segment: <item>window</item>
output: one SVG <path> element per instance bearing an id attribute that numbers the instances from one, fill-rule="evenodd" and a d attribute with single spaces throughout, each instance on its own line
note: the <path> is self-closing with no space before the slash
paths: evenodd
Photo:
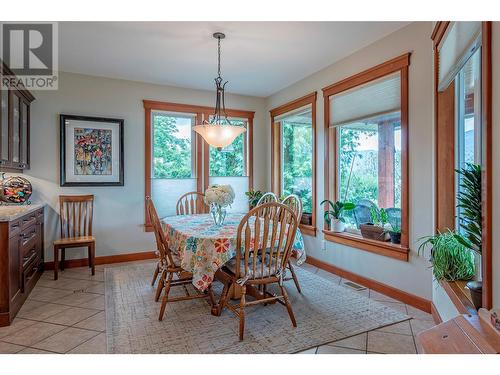
<path id="1" fill-rule="evenodd" d="M 160 217 L 174 215 L 176 202 L 182 194 L 192 191 L 202 192 L 211 184 L 231 184 L 236 194 L 235 201 L 230 210 L 234 212 L 243 212 L 248 210 L 248 201 L 244 193 L 253 188 L 253 124 L 254 112 L 242 110 L 229 109 L 225 110 L 232 121 L 246 127 L 247 131 L 238 137 L 232 145 L 220 151 L 213 149 L 191 129 L 196 124 L 212 116 L 213 108 L 202 106 L 144 100 L 145 118 L 145 195 L 153 198 Z M 152 231 L 152 226 L 145 209 L 145 231 Z"/>
<path id="2" fill-rule="evenodd" d="M 216 184 L 227 184 L 231 185 L 235 193 L 235 199 L 233 204 L 228 208 L 228 212 L 244 212 L 248 211 L 248 199 L 245 193 L 252 188 L 251 185 L 249 162 L 249 142 L 251 130 L 249 124 L 252 120 L 244 119 L 229 118 L 232 124 L 246 127 L 247 131 L 239 135 L 232 144 L 221 150 L 210 146 L 209 155 L 209 185 Z"/>
<path id="3" fill-rule="evenodd" d="M 272 140 L 272 186 L 275 193 L 283 197 L 292 194 L 299 196 L 303 205 L 303 214 L 301 222 L 301 229 L 304 234 L 316 235 L 315 200 L 315 166 L 316 162 L 315 149 L 315 126 L 316 92 L 311 94 L 271 110 Z"/>
<path id="4" fill-rule="evenodd" d="M 367 70 L 323 89 L 325 112 L 325 151 L 327 159 L 325 166 L 325 198 L 333 201 L 352 202 L 358 207 L 346 215 L 346 231 L 341 233 L 331 232 L 325 222 L 325 239 L 352 247 L 407 261 L 409 249 L 408 226 L 408 158 L 407 154 L 408 98 L 408 79 L 409 53 Z M 360 234 L 359 228 L 361 224 L 372 221 L 371 215 L 372 207 L 388 209 L 389 223 L 401 229 L 401 245 L 363 238 Z"/>

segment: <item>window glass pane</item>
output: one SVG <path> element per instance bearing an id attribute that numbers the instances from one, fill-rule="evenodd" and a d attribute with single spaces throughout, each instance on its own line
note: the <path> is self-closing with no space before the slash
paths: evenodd
<path id="1" fill-rule="evenodd" d="M 182 116 L 160 113 L 153 113 L 153 178 L 190 178 L 194 176 L 193 165 L 193 153 L 194 147 L 192 125 L 194 117 Z"/>
<path id="2" fill-rule="evenodd" d="M 352 202 L 356 204 L 376 205 L 380 208 L 401 208 L 401 140 L 400 111 L 361 120 L 349 124 L 341 125 L 338 129 L 339 141 L 338 160 L 339 200 Z M 354 217 L 349 217 L 348 221 L 351 226 L 355 226 Z"/>
<path id="3" fill-rule="evenodd" d="M 281 177 L 282 195 L 294 194 L 298 196 L 302 199 L 304 213 L 312 213 L 312 139 L 312 118 L 310 109 L 300 114 L 295 114 L 284 118 L 281 122 L 282 153 L 281 158 Z"/>
<path id="4" fill-rule="evenodd" d="M 210 146 L 210 176 L 217 177 L 237 177 L 246 176 L 246 164 L 245 145 L 247 133 L 246 132 L 239 135 L 232 144 L 219 151 L 217 148 Z M 234 120 L 230 120 L 233 125 L 246 126 L 246 121 L 240 120 Z"/>
<path id="5" fill-rule="evenodd" d="M 176 201 L 185 193 L 197 190 L 196 170 L 194 160 L 195 145 L 192 127 L 195 121 L 195 115 L 172 114 L 161 112 L 152 112 L 153 143 L 153 162 L 152 197 L 160 217 L 175 215 Z"/>

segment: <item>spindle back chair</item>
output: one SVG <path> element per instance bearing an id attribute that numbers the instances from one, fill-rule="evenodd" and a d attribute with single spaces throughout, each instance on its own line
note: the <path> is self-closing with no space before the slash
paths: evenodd
<path id="1" fill-rule="evenodd" d="M 201 214 L 208 213 L 209 209 L 208 205 L 204 202 L 205 194 L 198 192 L 188 192 L 181 196 L 178 200 L 176 206 L 176 215 L 186 215 Z"/>
<path id="2" fill-rule="evenodd" d="M 299 224 L 300 222 L 303 210 L 302 200 L 295 194 L 291 194 L 284 198 L 281 203 L 293 210 L 297 217 Z M 289 260 L 287 266 L 290 271 L 292 277 L 285 280 L 287 281 L 293 279 L 298 292 L 301 293 L 301 288 L 291 260 Z"/>

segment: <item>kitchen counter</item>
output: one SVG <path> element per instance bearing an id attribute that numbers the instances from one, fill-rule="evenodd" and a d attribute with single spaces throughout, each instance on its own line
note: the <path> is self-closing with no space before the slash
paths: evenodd
<path id="1" fill-rule="evenodd" d="M 18 206 L 12 205 L 0 205 L 0 222 L 7 222 L 15 220 L 20 217 L 24 215 L 28 214 L 45 206 L 44 204 L 33 204 L 29 205 L 22 205 Z"/>

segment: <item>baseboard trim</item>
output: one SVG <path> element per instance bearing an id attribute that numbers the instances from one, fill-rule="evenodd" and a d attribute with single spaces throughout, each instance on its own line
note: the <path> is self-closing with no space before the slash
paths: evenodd
<path id="1" fill-rule="evenodd" d="M 112 255 L 106 256 L 100 256 L 95 258 L 95 264 L 98 265 L 126 262 L 153 259 L 157 257 L 156 252 L 152 251 L 146 251 L 148 252 L 143 252 L 123 254 Z M 79 267 L 88 266 L 88 258 L 82 258 L 80 259 L 74 259 L 66 260 L 65 264 L 65 268 L 74 268 Z M 54 270 L 54 262 L 52 261 L 50 262 L 45 262 L 44 265 L 46 270 Z"/>
<path id="2" fill-rule="evenodd" d="M 442 323 L 443 321 L 439 313 L 439 312 L 433 302 L 431 300 L 431 313 L 435 323 L 437 324 L 435 325 Z"/>
<path id="3" fill-rule="evenodd" d="M 401 290 L 380 282 L 343 269 L 310 256 L 308 256 L 306 262 L 321 269 L 352 281 L 390 297 L 428 313 L 431 313 L 431 301 Z"/>

